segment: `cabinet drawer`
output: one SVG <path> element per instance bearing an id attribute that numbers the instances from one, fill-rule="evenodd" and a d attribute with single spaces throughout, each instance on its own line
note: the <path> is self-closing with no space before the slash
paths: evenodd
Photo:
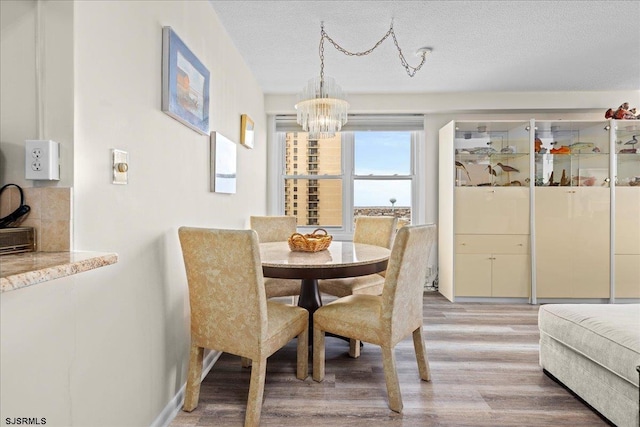
<path id="1" fill-rule="evenodd" d="M 461 254 L 483 253 L 506 254 L 525 254 L 529 253 L 529 235 L 472 235 L 466 234 L 464 235 L 456 235 L 456 253 Z"/>

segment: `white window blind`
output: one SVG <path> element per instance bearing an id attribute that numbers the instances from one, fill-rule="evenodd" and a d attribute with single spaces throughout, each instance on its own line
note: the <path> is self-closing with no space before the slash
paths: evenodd
<path id="1" fill-rule="evenodd" d="M 420 114 L 391 115 L 349 114 L 347 123 L 343 126 L 342 131 L 346 132 L 353 131 L 422 131 L 424 128 L 424 116 Z M 300 125 L 296 122 L 296 115 L 278 115 L 275 117 L 276 125 L 276 132 L 302 132 Z"/>

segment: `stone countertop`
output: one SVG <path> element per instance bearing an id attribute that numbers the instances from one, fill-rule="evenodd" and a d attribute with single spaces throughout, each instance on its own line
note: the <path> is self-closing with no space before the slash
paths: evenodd
<path id="1" fill-rule="evenodd" d="M 48 281 L 109 265 L 114 264 L 118 261 L 118 255 L 114 253 L 92 252 L 29 252 L 18 254 L 4 255 L 0 256 L 0 293 L 11 291 Z"/>
<path id="2" fill-rule="evenodd" d="M 287 242 L 269 242 L 260 244 L 260 250 L 262 266 L 295 269 L 322 268 L 330 268 L 365 265 L 386 261 L 390 255 L 390 250 L 382 247 L 359 243 L 332 241 L 327 250 L 316 252 L 299 252 L 291 251 Z"/>

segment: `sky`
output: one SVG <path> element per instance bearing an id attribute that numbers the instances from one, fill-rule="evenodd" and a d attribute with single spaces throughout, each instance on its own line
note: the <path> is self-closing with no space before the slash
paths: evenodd
<path id="1" fill-rule="evenodd" d="M 355 132 L 355 175 L 409 175 L 411 171 L 411 132 Z M 354 185 L 354 207 L 375 206 L 391 206 L 390 198 L 397 199 L 393 206 L 411 206 L 411 185 L 409 180 L 355 180 Z"/>

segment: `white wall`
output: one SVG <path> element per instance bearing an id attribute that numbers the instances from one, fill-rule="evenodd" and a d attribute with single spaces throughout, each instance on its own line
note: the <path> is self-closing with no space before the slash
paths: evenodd
<path id="1" fill-rule="evenodd" d="M 0 156 L 0 184 L 14 183 L 24 187 L 43 186 L 72 186 L 73 172 L 73 2 L 47 1 L 36 2 L 31 0 L 16 1 L 0 1 L 1 30 L 0 51 Z M 24 139 L 52 139 L 60 144 L 60 155 L 61 173 L 59 181 L 26 181 L 24 167 Z M 40 71 L 36 73 L 36 62 Z"/>
<path id="2" fill-rule="evenodd" d="M 182 225 L 245 229 L 249 215 L 266 214 L 266 119 L 263 93 L 221 26 L 210 4 L 204 1 L 80 2 L 72 3 L 74 77 L 73 130 L 74 242 L 76 250 L 114 251 L 120 256 L 118 264 L 1 295 L 1 417 L 46 417 L 48 426 L 141 426 L 151 424 L 184 383 L 188 358 L 189 318 L 186 281 L 176 229 Z M 209 138 L 197 133 L 160 111 L 162 28 L 165 24 L 170 25 L 211 72 L 210 128 L 238 142 L 241 113 L 249 114 L 255 121 L 257 143 L 252 151 L 238 145 L 238 192 L 234 195 L 209 193 Z M 127 150 L 130 156 L 129 185 L 111 185 L 110 148 Z M 14 130 L 19 140 L 26 131 Z"/>

